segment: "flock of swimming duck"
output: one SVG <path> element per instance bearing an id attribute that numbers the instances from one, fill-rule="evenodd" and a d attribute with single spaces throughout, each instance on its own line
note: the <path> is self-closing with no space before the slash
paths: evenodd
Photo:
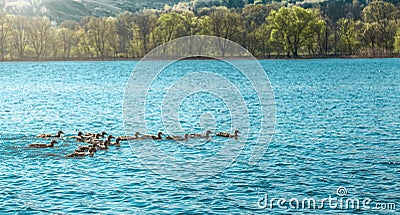
<path id="1" fill-rule="evenodd" d="M 199 133 L 189 134 L 185 134 L 184 136 L 170 135 L 165 135 L 159 131 L 157 135 L 145 134 L 141 134 L 140 132 L 136 132 L 134 136 L 122 136 L 114 137 L 113 135 L 109 135 L 105 132 L 97 133 L 97 134 L 88 132 L 84 134 L 83 132 L 79 132 L 76 136 L 72 136 L 66 137 L 69 139 L 74 139 L 78 142 L 86 143 L 85 145 L 81 145 L 76 148 L 74 152 L 65 156 L 67 158 L 79 157 L 92 156 L 99 150 L 108 150 L 110 146 L 114 146 L 119 147 L 121 141 L 136 140 L 163 140 L 186 141 L 190 138 L 204 138 L 207 142 L 211 140 L 212 136 L 212 132 L 208 130 L 203 134 Z M 54 139 L 48 144 L 35 143 L 27 145 L 30 148 L 54 148 L 57 141 Z M 40 134 L 35 137 L 39 138 L 46 139 L 52 138 L 62 138 L 64 133 L 64 132 L 60 130 L 55 135 L 49 134 Z M 226 138 L 233 138 L 237 139 L 239 131 L 235 129 L 234 134 L 232 134 L 225 132 L 218 132 L 213 135 Z M 111 141 L 115 138 L 115 142 Z"/>

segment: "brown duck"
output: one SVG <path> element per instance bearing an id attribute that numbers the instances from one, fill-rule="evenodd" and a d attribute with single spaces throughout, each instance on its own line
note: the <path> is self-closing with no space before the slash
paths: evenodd
<path id="1" fill-rule="evenodd" d="M 226 132 L 222 132 L 216 133 L 216 137 L 217 136 L 228 138 L 233 138 L 237 139 L 238 135 L 238 133 L 240 133 L 237 129 L 236 131 L 235 129 L 234 134 L 230 134 Z"/>
<path id="2" fill-rule="evenodd" d="M 134 136 L 122 136 L 118 137 L 120 138 L 120 141 L 125 141 L 139 139 L 139 137 L 140 133 L 138 132 L 136 132 Z"/>
<path id="3" fill-rule="evenodd" d="M 50 144 L 41 144 L 37 143 L 31 144 L 28 145 L 29 148 L 54 148 L 54 144 L 58 142 L 54 140 L 52 140 Z"/>
<path id="4" fill-rule="evenodd" d="M 64 132 L 60 130 L 61 131 L 58 131 L 56 135 L 48 134 L 40 134 L 35 137 L 39 138 L 47 138 L 54 137 L 58 138 L 62 136 L 60 135 L 65 133 Z"/>
<path id="5" fill-rule="evenodd" d="M 187 141 L 189 137 L 189 134 L 185 134 L 184 136 L 166 136 L 167 141 L 168 140 L 181 141 Z"/>

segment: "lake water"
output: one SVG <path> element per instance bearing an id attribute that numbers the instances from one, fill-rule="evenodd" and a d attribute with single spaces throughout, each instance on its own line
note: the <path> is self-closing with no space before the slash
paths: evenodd
<path id="1" fill-rule="evenodd" d="M 124 135 L 122 109 L 126 84 L 137 62 L 74 62 L 0 63 L 0 158 L 2 162 L 0 180 L 0 213 L 21 214 L 49 213 L 64 214 L 102 213 L 107 214 L 216 213 L 254 214 L 259 213 L 273 214 L 303 213 L 394 214 L 400 212 L 400 59 L 330 59 L 325 60 L 261 60 L 261 64 L 266 71 L 274 91 L 276 106 L 276 124 L 275 133 L 267 151 L 257 165 L 248 165 L 247 156 L 252 147 L 246 147 L 231 165 L 213 177 L 193 183 L 171 180 L 150 170 L 140 162 L 127 142 L 106 151 L 97 152 L 94 157 L 79 159 L 65 159 L 65 155 L 72 152 L 78 143 L 65 140 L 59 142 L 55 149 L 30 149 L 25 146 L 33 142 L 48 142 L 33 137 L 40 133 L 54 133 L 61 129 L 70 136 L 80 131 L 107 132 L 114 135 Z M 229 115 L 228 106 L 237 104 L 226 104 L 217 97 L 209 94 L 193 94 L 179 105 L 179 122 L 184 131 L 199 132 L 206 128 L 230 131 L 229 122 L 236 120 L 224 117 Z M 156 88 L 150 90 L 148 106 L 146 110 L 149 132 L 154 133 L 161 129 L 159 101 L 163 98 L 157 92 L 163 89 L 173 80 L 183 76 L 182 71 L 194 64 L 217 71 L 220 67 L 214 61 L 183 61 L 176 70 L 153 81 Z M 224 143 L 221 138 L 213 138 L 211 142 L 203 143 L 188 140 L 187 146 L 163 141 L 159 147 L 168 153 L 178 156 L 188 155 L 187 159 L 198 159 L 213 156 Z M 291 198 L 302 199 L 313 198 L 319 201 L 330 196 L 334 198 L 366 200 L 371 198 L 370 209 L 335 208 L 325 203 L 323 208 L 315 209 L 291 208 L 288 203 Z M 247 82 L 239 78 L 235 83 L 246 100 L 250 100 L 248 113 L 249 127 L 238 127 L 239 130 L 249 130 L 245 135 L 250 135 L 250 143 L 255 140 L 252 131 L 253 126 L 258 127 L 260 110 L 257 105 L 252 105 L 253 91 L 249 90 Z M 261 208 L 267 193 L 269 202 L 272 198 L 286 198 L 285 208 Z M 379 203 L 396 203 L 396 210 L 380 210 L 374 207 Z M 348 194 L 340 197 L 336 191 L 347 189 Z M 227 77 L 237 77 L 232 73 L 220 72 Z M 213 123 L 201 118 L 212 119 Z M 139 144 L 148 144 L 143 140 Z"/>

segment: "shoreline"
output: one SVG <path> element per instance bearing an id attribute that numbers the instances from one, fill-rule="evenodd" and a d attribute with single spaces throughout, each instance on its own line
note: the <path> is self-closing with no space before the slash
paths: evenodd
<path id="1" fill-rule="evenodd" d="M 322 59 L 320 60 L 327 59 L 396 59 L 400 58 L 400 55 L 396 56 L 344 56 L 333 56 L 299 56 L 296 58 L 289 58 L 285 56 L 261 57 L 255 57 L 256 60 L 317 60 Z M 15 60 L 0 60 L 0 64 L 1 63 L 36 62 L 101 62 L 124 61 L 141 61 L 143 58 L 111 58 L 99 59 L 92 58 L 88 59 L 53 59 L 37 60 L 33 59 Z M 200 57 L 192 57 L 181 59 L 184 60 L 216 60 L 223 57 L 216 57 L 215 58 L 199 56 Z M 224 57 L 225 61 L 226 60 L 233 60 L 238 59 L 240 60 L 244 58 L 240 57 Z M 174 60 L 166 58 L 167 59 L 156 59 L 159 60 Z M 244 57 L 249 57 L 248 55 Z"/>

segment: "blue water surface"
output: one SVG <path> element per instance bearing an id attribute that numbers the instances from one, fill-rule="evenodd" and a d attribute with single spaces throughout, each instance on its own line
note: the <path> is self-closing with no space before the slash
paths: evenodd
<path id="1" fill-rule="evenodd" d="M 106 151 L 97 152 L 95 156 L 78 159 L 65 159 L 65 155 L 72 152 L 79 143 L 61 139 L 54 149 L 32 149 L 25 147 L 32 142 L 49 142 L 34 138 L 38 133 L 54 133 L 61 129 L 70 136 L 80 131 L 107 132 L 115 136 L 124 134 L 122 111 L 125 86 L 137 62 L 132 61 L 114 62 L 42 62 L 0 63 L 0 161 L 0 214 L 41 214 L 45 213 L 68 214 L 102 213 L 107 214 L 197 214 L 201 213 L 218 214 L 273 214 L 307 213 L 316 214 L 397 214 L 400 210 L 400 59 L 329 59 L 324 60 L 264 60 L 260 61 L 270 79 L 274 92 L 276 104 L 276 127 L 274 136 L 267 152 L 256 165 L 249 165 L 246 156 L 247 149 L 223 172 L 213 177 L 194 183 L 171 180 L 149 170 L 137 158 L 127 142 Z M 228 106 L 219 98 L 209 94 L 192 94 L 184 101 L 179 109 L 181 126 L 188 132 L 199 132 L 207 126 L 230 131 L 228 116 Z M 253 104 L 254 92 L 241 76 L 219 70 L 220 65 L 213 61 L 182 61 L 174 71 L 155 80 L 153 93 L 168 86 L 195 64 L 218 71 L 238 86 L 240 91 L 249 102 L 249 119 L 252 123 L 250 127 L 238 129 L 249 129 L 250 141 L 254 141 L 252 127 L 260 124 L 259 107 Z M 339 198 L 336 191 L 341 186 L 349 192 L 341 198 L 371 199 L 371 209 L 333 208 L 328 205 L 316 209 L 290 208 L 286 201 L 285 208 L 259 208 L 266 195 L 270 198 L 314 198 L 318 200 L 331 197 Z M 189 142 L 191 148 L 169 143 L 161 148 L 171 154 L 189 154 L 192 159 L 210 156 L 221 148 L 220 138 L 205 144 Z M 160 129 L 159 107 L 160 95 L 150 93 L 148 113 L 149 132 L 154 133 Z M 396 203 L 396 210 L 383 210 L 375 207 L 377 203 Z M 205 113 L 216 120 L 214 124 L 202 123 L 198 117 Z"/>

